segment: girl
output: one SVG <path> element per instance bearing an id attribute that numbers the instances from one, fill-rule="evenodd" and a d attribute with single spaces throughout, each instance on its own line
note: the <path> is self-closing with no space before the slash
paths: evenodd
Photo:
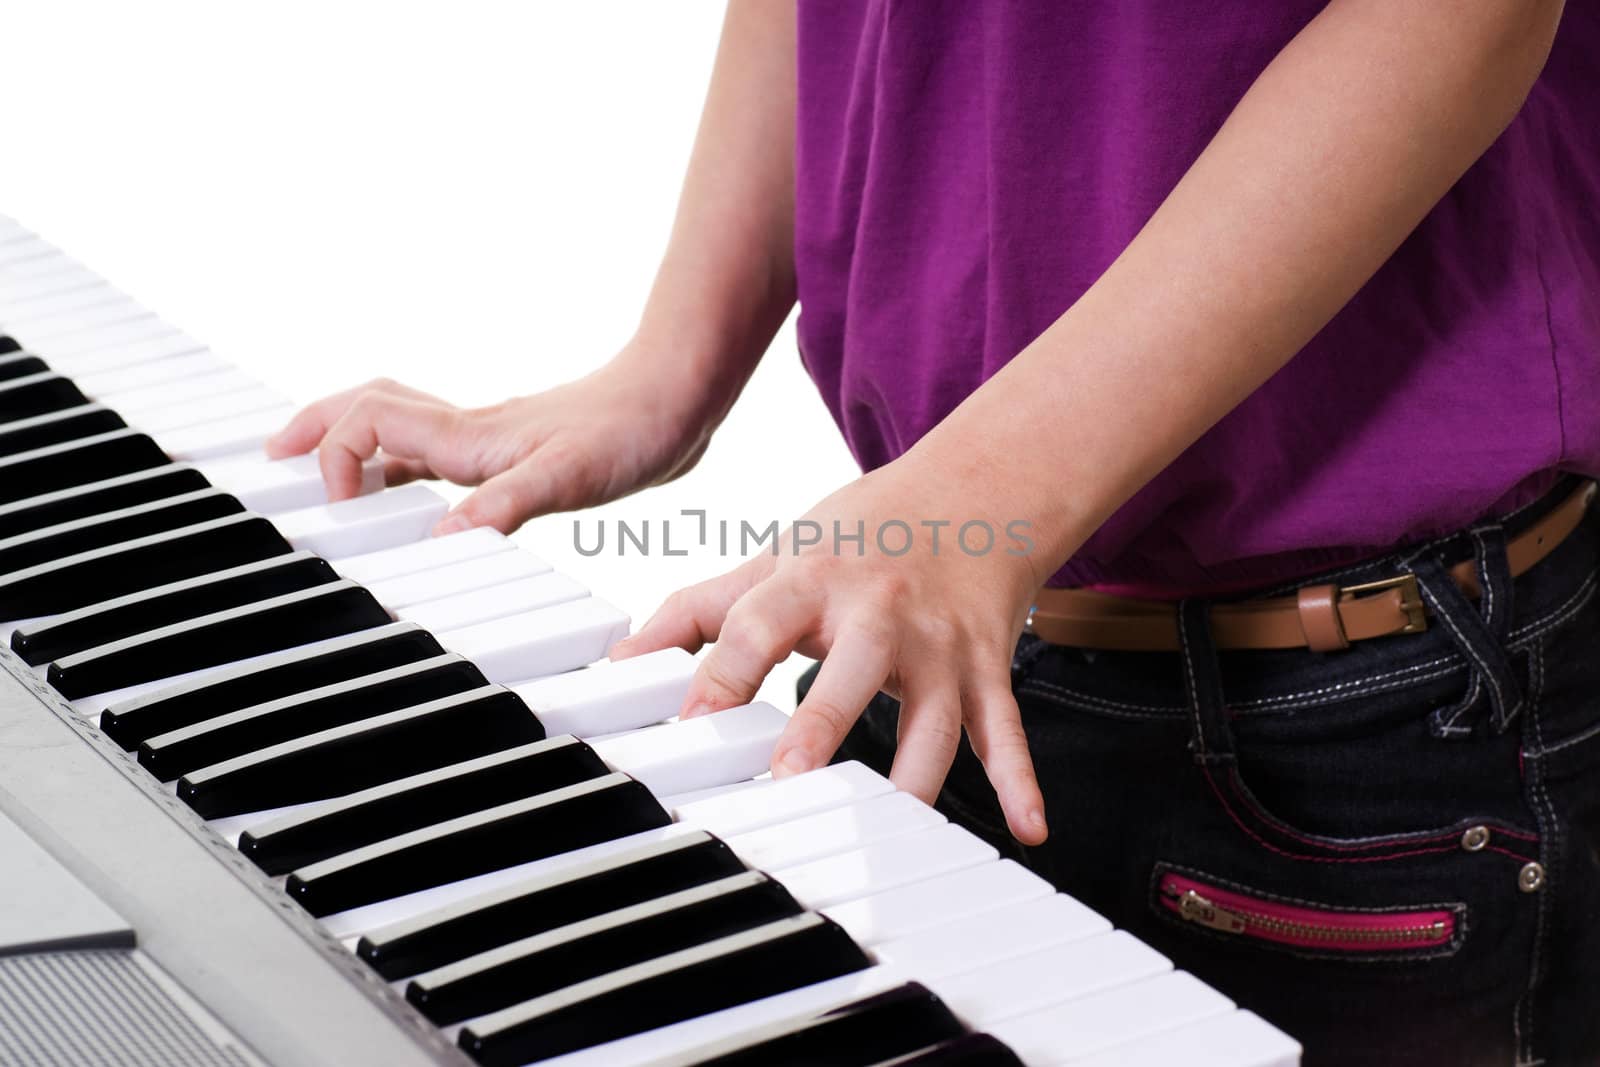
<path id="1" fill-rule="evenodd" d="M 822 660 L 775 755 L 775 774 L 802 772 L 841 754 L 870 762 L 1306 1043 L 1308 1063 L 1594 1063 L 1600 1056 L 1600 606 L 1595 599 L 1600 530 L 1578 477 L 1600 475 L 1600 13 L 1554 0 L 1280 0 L 1277 4 L 1028 0 L 733 0 L 671 241 L 635 337 L 605 370 L 554 391 L 471 412 L 384 382 L 309 407 L 270 446 L 278 457 L 317 448 L 334 497 L 355 491 L 360 461 L 382 448 L 393 480 L 430 475 L 481 486 L 440 527 L 515 527 L 535 514 L 595 504 L 677 475 L 694 463 L 797 299 L 801 355 L 866 473 L 807 514 L 820 530 L 869 531 L 863 542 L 799 539 L 672 598 L 616 655 L 712 642 L 683 711 L 694 715 L 748 701 L 769 669 L 795 649 Z M 949 535 L 968 522 L 1000 530 L 1021 521 L 1032 551 L 953 551 Z M 906 552 L 883 551 L 870 532 L 892 522 L 918 533 Z"/>

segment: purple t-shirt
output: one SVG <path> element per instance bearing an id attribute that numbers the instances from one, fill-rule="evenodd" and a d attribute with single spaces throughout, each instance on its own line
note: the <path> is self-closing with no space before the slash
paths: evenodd
<path id="1" fill-rule="evenodd" d="M 800 0 L 796 240 L 802 357 L 859 462 L 868 470 L 897 457 L 1072 305 L 1131 240 L 1268 63 L 1323 5 L 1317 0 L 1199 4 L 1184 0 L 1083 3 L 1046 0 Z M 1518 118 L 1352 302 L 1292 361 L 1115 513 L 1056 577 L 1056 584 L 1129 585 L 1152 591 L 1218 590 L 1272 582 L 1459 528 L 1537 496 L 1562 469 L 1600 475 L 1600 4 L 1569 4 L 1549 62 Z"/>

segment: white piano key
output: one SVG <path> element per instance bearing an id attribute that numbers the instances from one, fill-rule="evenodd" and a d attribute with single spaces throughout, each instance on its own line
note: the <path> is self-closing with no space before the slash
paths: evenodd
<path id="1" fill-rule="evenodd" d="M 589 668 L 514 685 L 512 690 L 529 705 L 552 732 L 570 732 L 585 736 L 595 736 L 634 729 L 677 715 L 696 668 L 695 658 L 681 648 L 670 648 L 626 660 L 599 663 Z"/>
<path id="2" fill-rule="evenodd" d="M 442 645 L 472 660 L 490 680 L 501 682 L 569 671 L 603 658 L 628 631 L 630 617 L 609 603 L 594 596 L 520 614 L 513 615 L 437 635 Z"/>
<path id="3" fill-rule="evenodd" d="M 1170 960 L 1122 930 L 1046 948 L 973 971 L 937 979 L 924 979 L 924 983 L 945 1001 L 952 1011 L 975 1028 L 986 1028 L 993 1023 L 1173 970 Z"/>
<path id="4" fill-rule="evenodd" d="M 80 262 L 62 254 L 41 258 L 34 258 L 16 264 L 0 261 L 0 291 L 46 278 L 72 278 L 95 283 L 102 279 Z M 0 329 L 4 328 L 3 320 L 0 320 Z"/>
<path id="5" fill-rule="evenodd" d="M 772 786 L 775 782 L 768 774 L 753 779 L 706 788 L 665 795 L 659 798 L 662 805 L 670 812 L 683 805 L 696 802 L 700 800 L 737 792 L 758 791 Z"/>
<path id="6" fill-rule="evenodd" d="M 38 236 L 17 221 L 7 216 L 0 216 L 0 243 L 9 243 L 23 239 Z"/>
<path id="7" fill-rule="evenodd" d="M 228 457 L 196 464 L 202 474 L 213 484 L 235 495 L 247 509 L 269 516 L 327 504 L 327 490 L 315 454 L 264 462 L 255 457 Z M 376 456 L 363 463 L 360 494 L 376 493 L 384 487 L 383 458 Z M 345 571 L 346 560 L 338 568 L 345 577 L 357 577 Z"/>
<path id="8" fill-rule="evenodd" d="M 940 924 L 930 930 L 877 944 L 873 951 L 878 961 L 928 979 L 955 975 L 1051 946 L 1111 932 L 1111 924 L 1097 913 L 1065 894 L 1056 893 L 1025 900 L 999 910 L 988 910 Z"/>
<path id="9" fill-rule="evenodd" d="M 145 362 L 78 377 L 74 379 L 85 394 L 117 408 L 119 394 L 135 390 L 228 370 L 229 366 L 210 352 L 198 352 L 164 359 Z"/>
<path id="10" fill-rule="evenodd" d="M 152 317 L 114 324 L 107 324 L 43 338 L 29 337 L 26 342 L 31 351 L 52 360 L 150 340 L 178 333 L 176 329 L 159 319 Z"/>
<path id="11" fill-rule="evenodd" d="M 0 272 L 0 332 L 4 331 L 5 313 L 10 306 L 35 296 L 61 293 L 90 288 L 103 284 L 103 279 L 85 271 L 64 270 L 39 274 L 23 274 L 14 278 Z"/>
<path id="12" fill-rule="evenodd" d="M 873 967 L 839 977 L 543 1061 L 542 1067 L 687 1067 L 725 1050 L 731 1036 L 752 1033 L 792 1020 L 817 1015 L 883 993 L 903 984 L 906 978 L 889 967 Z"/>
<path id="13" fill-rule="evenodd" d="M 457 598 L 517 581 L 552 574 L 550 565 L 532 554 L 512 551 L 460 561 L 429 570 L 373 583 L 364 583 L 383 606 L 393 612 L 431 602 Z M 572 586 L 582 591 L 563 600 L 589 594 L 586 588 L 573 581 Z M 493 616 L 479 615 L 472 621 L 479 621 Z"/>
<path id="14" fill-rule="evenodd" d="M 494 587 L 482 588 L 413 605 L 393 612 L 396 618 L 415 622 L 432 632 L 444 632 L 507 616 L 578 600 L 590 595 L 587 587 L 564 575 L 552 571 L 530 577 L 510 580 Z"/>
<path id="15" fill-rule="evenodd" d="M 763 772 L 770 762 L 772 750 L 788 721 L 788 716 L 770 704 L 758 702 L 689 720 L 659 725 L 591 744 L 598 755 L 610 765 L 633 776 L 658 796 L 744 780 Z"/>
<path id="16" fill-rule="evenodd" d="M 1051 884 L 1012 860 L 977 865 L 941 877 L 909 885 L 824 909 L 858 943 L 869 946 L 919 933 L 982 912 L 1007 907 L 1055 893 Z"/>
<path id="17" fill-rule="evenodd" d="M 995 848 L 960 827 L 947 824 L 773 872 L 803 905 L 820 910 L 996 860 L 999 854 Z"/>
<path id="18" fill-rule="evenodd" d="M 256 387 L 210 397 L 202 404 L 188 402 L 171 404 L 124 415 L 130 424 L 153 435 L 169 434 L 189 427 L 210 426 L 221 420 L 233 421 L 242 416 L 257 416 L 266 410 L 293 411 L 293 407 L 283 394 L 265 387 Z"/>
<path id="19" fill-rule="evenodd" d="M 1297 1067 L 1301 1052 L 1299 1044 L 1255 1014 L 1242 1010 L 1208 1019 L 1112 1048 L 1100 1053 L 1069 1061 L 1077 1067 L 1167 1067 L 1180 1063 L 1187 1067 Z"/>
<path id="20" fill-rule="evenodd" d="M 296 408 L 280 399 L 276 404 L 249 412 L 161 432 L 158 436 L 162 449 L 175 460 L 194 462 L 248 452 L 266 458 L 261 453 L 267 438 L 278 431 L 293 415 Z"/>
<path id="21" fill-rule="evenodd" d="M 66 374 L 76 377 L 104 372 L 144 362 L 205 351 L 205 346 L 194 338 L 180 332 L 174 332 L 159 337 L 73 356 L 56 356 L 51 365 Z"/>
<path id="22" fill-rule="evenodd" d="M 12 316 L 7 326 L 45 345 L 51 338 L 63 338 L 107 326 L 118 326 L 135 321 L 155 318 L 154 313 L 125 298 L 116 302 L 97 306 L 34 316 L 24 314 Z"/>
<path id="23" fill-rule="evenodd" d="M 852 804 L 891 792 L 894 788 L 888 780 L 857 761 L 849 761 L 820 768 L 781 780 L 755 793 L 748 792 L 691 802 L 678 807 L 673 814 L 678 820 L 725 838 L 779 823 L 791 822 L 812 814 Z"/>
<path id="24" fill-rule="evenodd" d="M 496 553 L 512 551 L 515 546 L 505 535 L 489 527 L 476 527 L 395 547 L 346 557 L 341 560 L 337 568 L 341 574 L 368 586 Z M 316 470 L 315 457 L 297 457 L 279 462 L 286 464 L 308 464 L 306 471 Z"/>
<path id="25" fill-rule="evenodd" d="M 779 871 L 843 852 L 862 849 L 893 838 L 941 827 L 947 823 L 946 817 L 908 793 L 891 792 L 860 803 L 725 838 L 728 845 L 750 866 L 767 871 Z"/>
<path id="26" fill-rule="evenodd" d="M 331 935 L 339 939 L 361 936 L 414 921 L 435 911 L 460 905 L 490 893 L 519 893 L 524 883 L 576 871 L 588 864 L 646 847 L 655 846 L 693 834 L 693 828 L 673 824 L 442 886 L 324 917 L 321 922 Z"/>
<path id="27" fill-rule="evenodd" d="M 0 246 L 0 262 L 8 264 L 26 262 L 59 254 L 59 250 L 37 235 L 28 235 Z"/>
<path id="28" fill-rule="evenodd" d="M 7 323 L 20 323 L 46 316 L 83 308 L 90 308 L 114 302 L 128 302 L 129 298 L 102 280 L 92 286 L 77 288 L 69 291 L 23 297 L 14 297 L 6 302 L 5 314 Z"/>
<path id="29" fill-rule="evenodd" d="M 130 416 L 175 404 L 202 404 L 210 398 L 241 390 L 260 387 L 260 381 L 243 372 L 235 369 L 212 370 L 109 394 L 109 398 L 118 411 Z M 162 359 L 201 356 L 221 362 L 205 348 L 177 353 Z M 95 355 L 115 354 L 124 350 L 116 347 Z M 124 369 L 130 365 L 111 366 L 108 370 Z M 139 366 L 156 360 L 137 361 Z"/>
<path id="30" fill-rule="evenodd" d="M 1232 1012 L 1233 1002 L 1186 972 L 1174 971 L 991 1024 L 986 1028 L 1027 1063 L 1046 1067 L 1063 1064 L 1155 1034 Z"/>
<path id="31" fill-rule="evenodd" d="M 387 491 L 328 504 L 281 513 L 273 518 L 273 524 L 290 543 L 332 560 L 419 540 L 426 536 L 448 510 L 447 501 L 423 485 L 410 485 Z"/>

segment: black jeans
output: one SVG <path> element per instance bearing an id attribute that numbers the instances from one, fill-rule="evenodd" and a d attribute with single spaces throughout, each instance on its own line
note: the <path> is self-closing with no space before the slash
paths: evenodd
<path id="1" fill-rule="evenodd" d="M 938 803 L 943 811 L 1304 1043 L 1307 1064 L 1600 1064 L 1600 521 L 1593 508 L 1582 526 L 1534 569 L 1511 581 L 1503 543 L 1573 485 L 1514 516 L 1393 557 L 1305 580 L 1351 584 L 1412 572 L 1430 608 L 1427 631 L 1360 642 L 1345 651 L 1214 652 L 1201 602 L 1182 605 L 1186 645 L 1181 653 L 1109 653 L 1021 641 L 1014 666 L 1015 690 L 1046 800 L 1051 836 L 1042 847 L 1024 849 L 1011 840 L 979 763 L 964 745 Z M 887 772 L 895 743 L 897 706 L 880 694 L 839 753 Z M 1471 603 L 1443 576 L 1443 565 L 1475 557 L 1486 595 Z"/>

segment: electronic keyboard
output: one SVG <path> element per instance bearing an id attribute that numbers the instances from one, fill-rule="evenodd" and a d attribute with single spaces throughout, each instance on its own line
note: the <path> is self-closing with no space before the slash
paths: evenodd
<path id="1" fill-rule="evenodd" d="M 362 496 L 328 504 L 314 456 L 268 463 L 260 446 L 293 412 L 288 400 L 214 355 L 15 222 L 0 218 L 0 823 L 0 1061 L 9 1064 L 476 1064 L 1195 1065 L 1281 1067 L 1299 1062 L 1295 1042 L 864 766 L 848 762 L 776 782 L 764 774 L 786 715 L 763 703 L 676 721 L 696 661 L 680 649 L 606 663 L 630 622 L 623 611 L 488 528 L 429 538 L 447 503 L 424 485 L 384 490 L 380 462 L 367 463 Z"/>

